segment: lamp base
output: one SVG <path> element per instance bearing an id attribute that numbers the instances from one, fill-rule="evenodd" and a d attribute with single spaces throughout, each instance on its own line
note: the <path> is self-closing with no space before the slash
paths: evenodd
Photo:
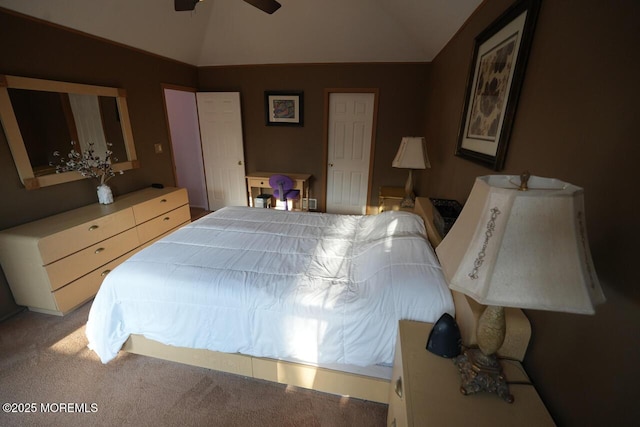
<path id="1" fill-rule="evenodd" d="M 461 374 L 461 385 L 460 390 L 462 394 L 467 395 L 482 392 L 488 392 L 496 394 L 508 403 L 513 403 L 514 397 L 510 394 L 508 385 L 502 372 L 502 367 L 494 355 L 486 356 L 478 349 L 467 349 L 462 356 L 455 357 L 454 362 Z"/>
<path id="2" fill-rule="evenodd" d="M 400 208 L 415 208 L 415 195 L 413 191 L 413 184 L 412 171 L 410 168 L 409 171 L 408 178 L 405 185 L 405 194 L 400 204 Z"/>
<path id="3" fill-rule="evenodd" d="M 401 208 L 414 208 L 415 206 L 415 196 L 412 195 L 407 197 L 407 196 L 404 197 L 401 202 L 400 205 Z"/>

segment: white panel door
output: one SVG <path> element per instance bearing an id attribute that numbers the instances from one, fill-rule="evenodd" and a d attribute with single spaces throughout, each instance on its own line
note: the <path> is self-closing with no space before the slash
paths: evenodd
<path id="1" fill-rule="evenodd" d="M 208 196 L 209 210 L 216 210 L 226 206 L 247 206 L 248 202 L 246 188 L 240 101 L 240 92 L 205 92 L 197 94 L 197 103 Z"/>
<path id="2" fill-rule="evenodd" d="M 329 97 L 328 152 L 327 179 L 327 200 L 326 211 L 330 213 L 351 214 L 365 214 L 366 212 L 374 112 L 375 97 L 374 93 L 331 93 Z"/>

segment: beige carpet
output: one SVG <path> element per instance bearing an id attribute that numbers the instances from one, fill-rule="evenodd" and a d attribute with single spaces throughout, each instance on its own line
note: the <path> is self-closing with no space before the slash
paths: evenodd
<path id="1" fill-rule="evenodd" d="M 89 303 L 64 318 L 25 311 L 0 323 L 0 404 L 12 403 L 15 410 L 36 409 L 35 413 L 12 413 L 0 412 L 0 426 L 118 426 L 122 425 L 153 426 L 385 426 L 387 410 L 386 405 L 306 390 L 126 353 L 122 353 L 113 361 L 104 366 L 87 346 L 84 328 L 90 307 Z M 66 408 L 81 412 L 63 412 Z"/>

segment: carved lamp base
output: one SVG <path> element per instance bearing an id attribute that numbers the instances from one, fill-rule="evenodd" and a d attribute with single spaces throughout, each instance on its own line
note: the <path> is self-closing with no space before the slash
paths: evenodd
<path id="1" fill-rule="evenodd" d="M 461 374 L 461 385 L 460 390 L 462 394 L 466 395 L 481 392 L 487 392 L 494 393 L 509 403 L 514 402 L 514 397 L 510 394 L 508 385 L 502 372 L 502 367 L 495 357 L 495 355 L 487 356 L 477 349 L 467 349 L 464 354 L 454 359 L 454 362 Z"/>
<path id="2" fill-rule="evenodd" d="M 400 207 L 405 208 L 415 208 L 415 195 L 413 191 L 413 184 L 412 171 L 410 168 L 409 171 L 408 178 L 405 185 L 405 195 L 401 202 Z"/>
<path id="3" fill-rule="evenodd" d="M 402 208 L 414 208 L 415 206 L 415 197 L 412 193 L 410 196 L 405 196 L 402 200 L 400 204 L 401 209 Z"/>

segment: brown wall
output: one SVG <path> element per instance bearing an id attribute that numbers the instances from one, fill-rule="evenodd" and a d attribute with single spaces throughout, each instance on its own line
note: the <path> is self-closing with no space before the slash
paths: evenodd
<path id="1" fill-rule="evenodd" d="M 542 396 L 559 425 L 628 425 L 640 416 L 636 388 L 640 380 L 640 294 L 636 270 L 640 229 L 637 195 L 637 169 L 640 152 L 635 126 L 640 122 L 640 111 L 638 107 L 640 66 L 640 2 L 633 0 L 606 2 L 595 0 L 576 2 L 543 0 L 534 40 L 503 173 L 518 174 L 526 168 L 536 175 L 560 178 L 584 188 L 590 243 L 595 265 L 608 301 L 597 308 L 595 317 L 527 310 L 533 326 L 533 338 L 527 355 L 526 366 Z M 467 198 L 476 176 L 496 173 L 489 169 L 454 156 L 474 38 L 513 2 L 508 0 L 491 0 L 484 3 L 467 24 L 431 64 L 425 133 L 436 148 L 430 152 L 432 169 L 419 183 L 431 195 L 456 199 L 462 202 Z"/>
<path id="2" fill-rule="evenodd" d="M 407 171 L 392 168 L 391 163 L 402 137 L 420 134 L 423 124 L 425 102 L 425 84 L 429 70 L 429 64 L 333 64 L 325 65 L 238 66 L 234 67 L 207 67 L 199 69 L 199 90 L 204 91 L 240 91 L 241 98 L 246 167 L 246 172 L 271 171 L 313 174 L 311 196 L 318 199 L 319 206 L 324 206 L 324 198 L 322 181 L 325 168 L 323 163 L 324 145 L 323 135 L 325 115 L 324 106 L 324 90 L 328 88 L 374 88 L 379 90 L 379 100 L 370 204 L 377 206 L 378 187 L 385 185 L 403 185 L 407 175 Z M 265 125 L 264 90 L 304 90 L 304 127 L 274 127 Z"/>
<path id="3" fill-rule="evenodd" d="M 176 62 L 162 59 L 127 48 L 118 46 L 10 14 L 0 10 L 0 74 L 14 75 L 123 88 L 127 91 L 127 99 L 137 153 L 141 168 L 116 177 L 110 183 L 115 195 L 124 193 L 148 186 L 155 182 L 173 186 L 174 182 L 171 159 L 168 154 L 169 143 L 160 83 L 170 83 L 194 87 L 197 82 L 197 68 Z M 29 191 L 25 190 L 19 179 L 4 133 L 0 131 L 0 192 L 3 201 L 0 205 L 0 230 L 5 228 L 96 202 L 96 183 L 91 180 L 85 180 Z M 4 275 L 0 273 L 0 318 L 13 308 Z M 154 154 L 154 143 L 163 143 L 166 154 Z"/>

